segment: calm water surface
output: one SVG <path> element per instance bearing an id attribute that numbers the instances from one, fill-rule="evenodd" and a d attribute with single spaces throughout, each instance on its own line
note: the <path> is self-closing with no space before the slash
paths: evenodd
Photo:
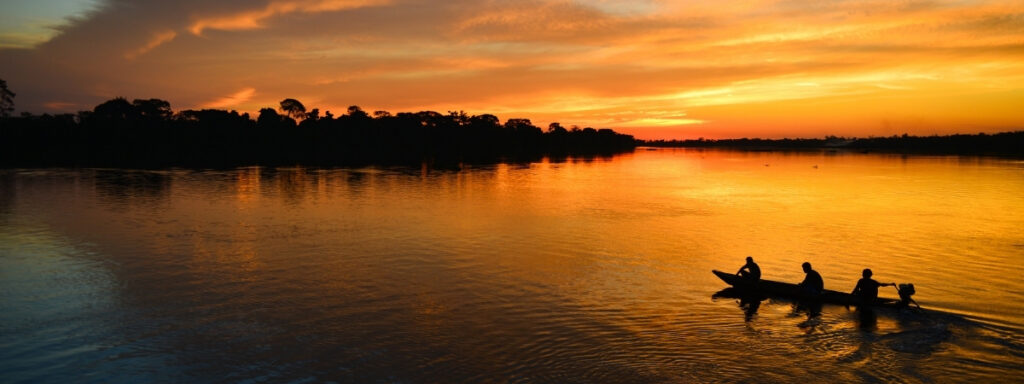
<path id="1" fill-rule="evenodd" d="M 837 382 L 1007 382 L 1024 378 L 1024 163 L 1012 160 L 810 153 L 757 153 L 679 150 L 642 150 L 615 158 L 468 167 L 460 171 L 377 168 L 354 169 L 250 168 L 224 171 L 0 170 L 0 382 L 38 382 L 789 382 L 823 375 Z M 914 282 L 924 312 L 877 310 L 873 316 L 833 305 L 814 311 L 784 300 L 747 303 L 711 296 L 726 286 L 709 271 L 738 269 L 748 254 L 758 260 L 767 279 L 797 282 L 803 277 L 799 263 L 809 260 L 824 276 L 827 289 L 851 290 L 862 268 L 871 267 L 879 281 Z"/>

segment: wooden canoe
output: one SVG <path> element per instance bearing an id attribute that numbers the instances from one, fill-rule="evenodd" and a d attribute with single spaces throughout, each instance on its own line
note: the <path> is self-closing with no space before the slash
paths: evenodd
<path id="1" fill-rule="evenodd" d="M 898 308 L 906 307 L 907 304 L 898 299 L 890 298 L 879 298 L 870 303 L 863 303 L 861 297 L 847 293 L 829 290 L 825 290 L 819 295 L 809 295 L 800 285 L 761 279 L 755 282 L 734 274 L 713 270 L 715 275 L 734 288 L 741 294 L 788 298 L 796 300 L 813 301 L 830 304 L 859 306 L 867 304 L 872 306 Z"/>

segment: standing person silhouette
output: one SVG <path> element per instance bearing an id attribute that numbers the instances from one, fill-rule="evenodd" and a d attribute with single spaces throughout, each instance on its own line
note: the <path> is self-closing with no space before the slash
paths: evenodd
<path id="1" fill-rule="evenodd" d="M 813 270 L 809 262 L 805 262 L 801 265 L 806 275 L 804 280 L 798 285 L 803 288 L 804 292 L 809 295 L 814 296 L 820 295 L 824 291 L 822 277 L 818 272 Z"/>
<path id="2" fill-rule="evenodd" d="M 736 274 L 744 278 L 755 282 L 759 280 L 761 276 L 761 271 L 758 265 L 754 261 L 752 257 L 748 256 L 746 259 L 746 264 L 740 268 Z"/>
<path id="3" fill-rule="evenodd" d="M 857 283 L 851 294 L 858 295 L 863 303 L 867 304 L 872 303 L 877 300 L 878 294 L 878 288 L 881 286 L 896 286 L 896 283 L 880 283 L 872 279 L 871 277 L 873 273 L 870 269 L 864 269 L 862 273 L 862 278 Z"/>

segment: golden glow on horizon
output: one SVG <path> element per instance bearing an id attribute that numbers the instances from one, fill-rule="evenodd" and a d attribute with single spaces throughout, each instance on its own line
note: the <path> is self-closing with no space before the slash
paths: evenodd
<path id="1" fill-rule="evenodd" d="M 549 123 L 612 128 L 646 138 L 844 136 L 994 132 L 1024 128 L 1024 18 L 1024 4 L 1011 1 L 936 1 L 927 3 L 872 1 L 802 4 L 785 1 L 723 2 L 712 4 L 616 0 L 499 2 L 459 0 L 444 5 L 416 0 L 275 0 L 257 3 L 228 0 L 216 6 L 196 6 L 160 13 L 157 6 L 142 2 L 132 11 L 114 3 L 64 29 L 62 34 L 32 50 L 0 49 L 0 59 L 12 64 L 1 75 L 18 95 L 17 108 L 53 112 L 55 106 L 90 106 L 115 96 L 164 98 L 177 109 L 221 108 L 253 113 L 289 97 L 301 100 L 308 107 L 341 114 L 351 104 L 370 111 L 464 110 L 471 114 L 492 113 L 503 119 L 524 117 L 543 127 Z M 131 24 L 117 22 L 127 18 L 140 18 Z M 86 44 L 103 39 L 108 45 Z"/>

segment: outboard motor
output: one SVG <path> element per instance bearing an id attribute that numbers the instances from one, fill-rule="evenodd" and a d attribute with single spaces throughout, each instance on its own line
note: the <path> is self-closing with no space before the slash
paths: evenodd
<path id="1" fill-rule="evenodd" d="M 915 302 L 912 297 L 916 292 L 913 284 L 911 283 L 898 284 L 897 291 L 901 301 L 902 306 L 908 306 L 912 303 L 920 309 L 920 305 Z"/>

